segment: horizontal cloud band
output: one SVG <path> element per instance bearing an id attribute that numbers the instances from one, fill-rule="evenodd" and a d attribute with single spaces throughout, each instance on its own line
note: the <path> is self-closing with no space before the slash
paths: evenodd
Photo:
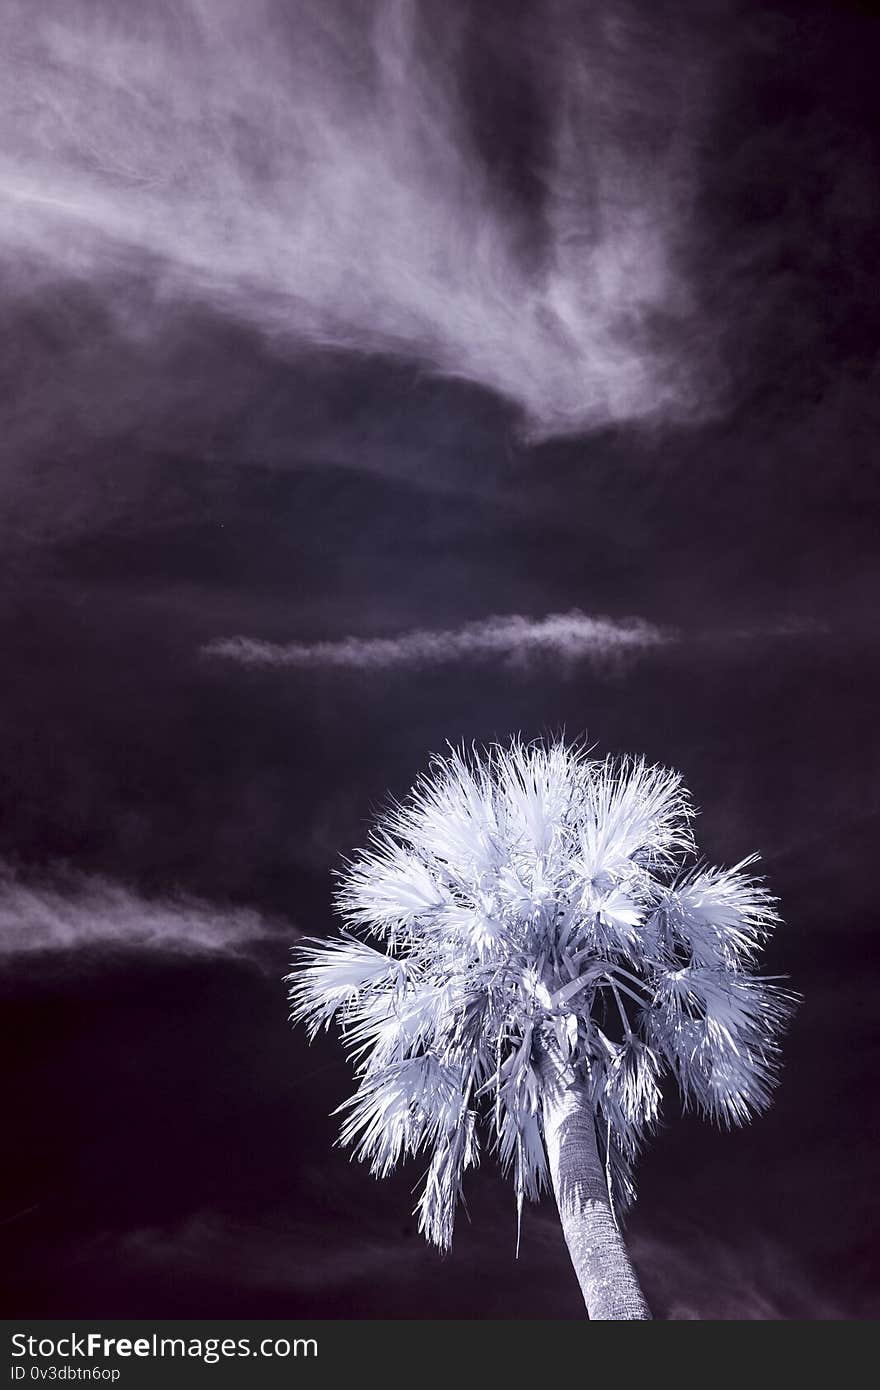
<path id="1" fill-rule="evenodd" d="M 415 667 L 496 656 L 524 663 L 536 657 L 551 655 L 563 660 L 604 663 L 671 640 L 670 634 L 640 619 L 617 621 L 604 617 L 591 617 L 576 610 L 535 619 L 519 615 L 495 616 L 451 630 L 416 629 L 388 638 L 347 637 L 338 641 L 276 643 L 239 636 L 214 640 L 202 649 L 206 655 L 230 660 L 246 666 L 308 668 L 332 667 L 367 670 L 410 666 Z"/>
<path id="2" fill-rule="evenodd" d="M 148 900 L 115 881 L 68 871 L 39 882 L 21 879 L 0 863 L 0 958 L 46 951 L 69 950 L 86 947 L 132 948 L 186 955 L 239 955 L 274 934 L 272 924 L 252 909 L 223 907 L 185 895 Z M 288 925 L 288 938 L 298 934 Z"/>

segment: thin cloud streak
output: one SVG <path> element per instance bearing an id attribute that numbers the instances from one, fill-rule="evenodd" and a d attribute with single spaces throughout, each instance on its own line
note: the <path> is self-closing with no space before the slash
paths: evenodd
<path id="1" fill-rule="evenodd" d="M 276 643 L 239 636 L 214 640 L 201 649 L 206 656 L 229 660 L 248 667 L 293 668 L 340 668 L 364 671 L 437 665 L 460 661 L 500 658 L 517 665 L 526 665 L 550 656 L 565 662 L 587 661 L 599 665 L 615 665 L 623 658 L 673 640 L 672 635 L 640 619 L 617 621 L 603 617 L 590 617 L 577 610 L 536 619 L 519 615 L 495 616 L 451 630 L 416 629 L 391 638 L 346 638 L 339 641 Z"/>
<path id="2" fill-rule="evenodd" d="M 186 895 L 148 899 L 109 879 L 66 871 L 49 882 L 32 882 L 22 879 L 6 866 L 0 865 L 0 958 L 94 947 L 135 948 L 156 952 L 191 955 L 238 956 L 277 934 L 272 924 L 252 909 L 223 907 Z M 288 925 L 287 939 L 298 934 Z"/>

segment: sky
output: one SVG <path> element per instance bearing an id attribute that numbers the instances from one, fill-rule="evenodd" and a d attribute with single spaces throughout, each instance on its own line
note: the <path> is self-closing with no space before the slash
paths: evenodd
<path id="1" fill-rule="evenodd" d="M 767 959 L 802 995 L 774 1108 L 746 1130 L 720 1134 L 667 1102 L 662 1127 L 643 1160 L 627 1238 L 655 1314 L 672 1319 L 862 1319 L 880 1314 L 875 867 L 878 793 L 878 228 L 880 213 L 880 21 L 864 3 L 594 0 L 172 0 L 2 0 L 0 203 L 0 650 L 0 980 L 13 1063 L 4 1069 L 0 1287 L 6 1316 L 575 1318 L 584 1312 L 551 1201 L 525 1211 L 518 1260 L 513 1194 L 489 1161 L 472 1179 L 449 1256 L 425 1248 L 411 1216 L 418 1168 L 380 1184 L 333 1144 L 349 1078 L 338 1042 L 289 1029 L 283 976 L 299 936 L 331 932 L 333 871 L 446 742 L 585 734 L 601 753 L 633 752 L 681 770 L 699 808 L 698 843 L 711 862 L 734 863 L 755 850 L 785 916 Z"/>

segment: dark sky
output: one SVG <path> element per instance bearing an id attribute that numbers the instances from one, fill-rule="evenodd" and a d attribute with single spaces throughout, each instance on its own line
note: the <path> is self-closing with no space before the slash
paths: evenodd
<path id="1" fill-rule="evenodd" d="M 283 977 L 297 934 L 331 931 L 331 875 L 390 791 L 399 795 L 445 742 L 586 731 L 601 752 L 633 751 L 681 769 L 701 810 L 697 837 L 709 860 L 731 864 L 756 848 L 786 917 L 768 956 L 802 994 L 775 1108 L 747 1130 L 725 1136 L 667 1106 L 662 1129 L 643 1161 L 629 1241 L 656 1314 L 674 1318 L 864 1318 L 878 1315 L 877 968 L 878 664 L 880 23 L 867 5 L 461 0 L 422 4 L 5 0 L 0 188 L 0 543 L 5 562 L 0 604 L 0 948 L 7 1033 L 0 1268 L 6 1316 L 580 1317 L 583 1308 L 550 1201 L 526 1211 L 518 1262 L 513 1192 L 486 1159 L 446 1259 L 423 1247 L 410 1214 L 417 1168 L 380 1185 L 331 1144 L 349 1079 L 337 1043 L 289 1031 Z"/>

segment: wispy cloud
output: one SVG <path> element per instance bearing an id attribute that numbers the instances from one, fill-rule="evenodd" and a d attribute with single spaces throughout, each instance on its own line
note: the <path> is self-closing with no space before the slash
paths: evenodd
<path id="1" fill-rule="evenodd" d="M 451 630 L 414 629 L 386 639 L 349 637 L 336 641 L 275 643 L 238 636 L 213 640 L 202 649 L 206 655 L 253 667 L 304 668 L 342 668 L 368 670 L 437 665 L 452 662 L 496 658 L 525 665 L 548 656 L 567 663 L 585 661 L 602 665 L 616 664 L 621 659 L 672 640 L 672 635 L 641 619 L 618 621 L 603 617 L 590 617 L 577 610 L 534 619 L 520 615 L 495 616 Z"/>
<path id="2" fill-rule="evenodd" d="M 442 1281 L 458 1266 L 467 1282 L 474 1282 L 474 1266 L 484 1266 L 490 1292 L 487 1316 L 495 1316 L 498 1304 L 524 1306 L 527 1296 L 523 1267 L 490 1240 L 480 1245 L 464 1237 L 442 1264 L 429 1256 L 422 1242 L 399 1238 L 392 1224 L 384 1235 L 376 1228 L 362 1233 L 357 1243 L 326 1239 L 326 1230 L 306 1221 L 286 1225 L 283 1216 L 263 1225 L 234 1220 L 217 1211 L 201 1210 L 175 1226 L 139 1228 L 123 1235 L 119 1242 L 127 1264 L 184 1273 L 187 1278 L 219 1277 L 246 1288 L 324 1295 L 349 1289 L 353 1299 L 363 1299 L 378 1273 L 383 1273 L 382 1294 L 390 1307 L 399 1306 L 403 1290 L 415 1277 L 421 1288 L 450 1299 Z M 631 1238 L 634 1256 L 649 1289 L 655 1315 L 670 1320 L 820 1320 L 847 1317 L 844 1307 L 817 1285 L 780 1244 L 747 1230 L 735 1244 L 727 1244 L 693 1224 L 660 1234 L 643 1233 Z M 569 1296 L 573 1278 L 551 1199 L 545 1198 L 539 1207 L 526 1210 L 524 1255 L 533 1278 L 540 1278 L 540 1315 L 549 1316 L 554 1302 Z M 334 1230 L 345 1231 L 350 1220 L 351 1193 L 333 1189 L 338 1219 Z"/>
<path id="3" fill-rule="evenodd" d="M 65 871 L 42 881 L 31 881 L 0 865 L 0 958 L 40 952 L 74 950 L 86 947 L 134 947 L 153 951 L 206 955 L 238 955 L 275 934 L 278 929 L 252 909 L 221 907 L 186 895 L 148 899 L 109 879 Z M 289 938 L 297 934 L 288 927 Z"/>
<path id="4" fill-rule="evenodd" d="M 126 1260 L 142 1266 L 183 1271 L 189 1279 L 212 1275 L 247 1288 L 309 1292 L 323 1292 L 395 1272 L 401 1279 L 413 1278 L 427 1262 L 422 1243 L 402 1241 L 393 1230 L 384 1239 L 374 1234 L 353 1245 L 328 1241 L 325 1227 L 307 1222 L 280 1229 L 230 1219 L 221 1213 L 200 1210 L 175 1227 L 137 1229 L 122 1236 L 120 1243 Z"/>
<path id="5" fill-rule="evenodd" d="M 276 0 L 185 0 L 132 7 L 86 5 L 72 0 L 13 1 L 7 7 L 0 87 L 0 251 L 15 256 L 19 286 L 70 273 L 107 286 L 107 312 L 138 339 L 151 330 L 142 313 L 133 316 L 114 276 L 129 270 L 161 281 L 157 316 L 170 300 L 195 297 L 293 340 L 357 351 L 392 353 L 486 386 L 517 402 L 534 433 L 565 432 L 618 421 L 700 417 L 714 408 L 716 326 L 709 321 L 686 267 L 693 242 L 701 129 L 706 119 L 709 64 L 697 24 L 670 24 L 628 0 L 536 7 L 534 15 L 494 24 L 468 7 L 387 0 L 356 6 L 313 0 L 287 7 Z M 505 186 L 500 160 L 482 146 L 467 79 L 478 47 L 481 66 L 503 89 L 512 52 L 544 132 L 530 162 L 531 196 Z"/>
<path id="6" fill-rule="evenodd" d="M 727 1244 L 694 1226 L 660 1234 L 642 1233 L 632 1241 L 633 1255 L 649 1288 L 656 1289 L 667 1320 L 834 1320 L 847 1316 L 840 1304 L 812 1281 L 809 1271 L 800 1268 L 794 1256 L 773 1240 L 746 1230 L 735 1244 Z"/>
<path id="7" fill-rule="evenodd" d="M 807 1320 L 834 1319 L 848 1316 L 842 1303 L 819 1283 L 817 1272 L 801 1266 L 794 1254 L 775 1237 L 747 1227 L 734 1239 L 725 1239 L 690 1219 L 663 1222 L 646 1210 L 626 1237 L 654 1316 L 669 1320 Z M 545 1198 L 537 1209 L 526 1211 L 525 1240 L 536 1248 L 550 1271 L 552 1261 L 565 1253 L 558 1233 L 558 1217 L 549 1198 Z M 560 1279 L 569 1277 L 563 1264 L 559 1269 Z"/>
<path id="8" fill-rule="evenodd" d="M 724 634 L 727 638 L 741 640 L 792 639 L 829 636 L 833 632 L 830 624 L 811 617 L 796 617 L 782 617 L 775 621 L 771 620 L 764 624 L 733 628 Z"/>

